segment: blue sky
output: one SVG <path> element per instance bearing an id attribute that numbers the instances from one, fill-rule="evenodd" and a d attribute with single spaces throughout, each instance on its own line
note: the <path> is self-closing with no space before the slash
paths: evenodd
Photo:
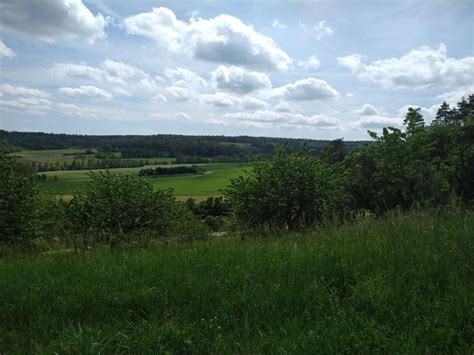
<path id="1" fill-rule="evenodd" d="M 463 96 L 474 92 L 474 4 L 469 0 L 357 1 L 172 1 L 53 0 L 0 0 L 0 128 L 9 130 L 88 134 L 153 134 L 160 133 L 297 137 L 320 139 L 367 139 L 367 129 L 377 130 L 386 125 L 399 126 L 408 106 L 421 107 L 426 120 L 432 119 L 443 99 L 452 104 Z"/>

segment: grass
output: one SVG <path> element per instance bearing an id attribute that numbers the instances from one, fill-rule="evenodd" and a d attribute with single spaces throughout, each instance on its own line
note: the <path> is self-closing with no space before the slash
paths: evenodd
<path id="1" fill-rule="evenodd" d="M 383 220 L 368 219 L 352 225 L 325 228 L 302 235 L 241 241 L 232 237 L 218 238 L 192 244 L 157 244 L 147 249 L 123 249 L 115 252 L 96 250 L 85 255 L 67 254 L 4 257 L 0 259 L 0 348 L 3 353 L 277 353 L 474 353 L 474 213 L 457 211 L 448 213 L 416 212 L 405 215 L 393 215 Z"/>
<path id="2" fill-rule="evenodd" d="M 221 189 L 224 189 L 228 184 L 230 179 L 239 176 L 248 165 L 236 163 L 217 163 L 215 164 L 200 164 L 205 170 L 205 174 L 198 175 L 176 176 L 149 178 L 156 188 L 174 188 L 176 196 L 216 196 L 221 195 Z M 47 172 L 46 175 L 59 177 L 57 181 L 49 180 L 42 184 L 41 189 L 43 192 L 56 195 L 71 195 L 76 191 L 80 190 L 87 182 L 89 178 L 86 170 L 70 171 Z M 137 174 L 142 168 L 124 168 L 112 169 L 112 172 L 119 174 Z"/>

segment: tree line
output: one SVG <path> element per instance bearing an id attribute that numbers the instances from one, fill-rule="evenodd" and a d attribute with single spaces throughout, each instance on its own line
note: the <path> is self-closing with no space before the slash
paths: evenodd
<path id="1" fill-rule="evenodd" d="M 253 156 L 267 157 L 271 155 L 275 147 L 286 143 L 286 150 L 291 151 L 296 150 L 304 142 L 310 149 L 311 154 L 316 155 L 330 142 L 323 140 L 309 140 L 240 136 L 236 137 L 212 136 L 155 135 L 147 136 L 105 136 L 60 134 L 25 132 L 11 132 L 0 130 L 0 143 L 15 149 L 63 149 L 73 147 L 80 147 L 86 149 L 97 149 L 101 155 L 110 152 L 120 153 L 123 158 L 187 157 L 189 163 L 199 163 L 200 161 L 190 161 L 191 157 L 214 160 L 210 162 L 222 162 L 226 159 L 230 159 L 234 162 L 250 161 Z M 362 146 L 362 142 L 345 142 L 349 150 Z"/>
<path id="2" fill-rule="evenodd" d="M 195 174 L 202 173 L 203 169 L 195 165 L 190 166 L 181 166 L 165 167 L 161 167 L 141 169 L 139 172 L 139 176 L 161 176 L 170 175 L 191 174 Z"/>

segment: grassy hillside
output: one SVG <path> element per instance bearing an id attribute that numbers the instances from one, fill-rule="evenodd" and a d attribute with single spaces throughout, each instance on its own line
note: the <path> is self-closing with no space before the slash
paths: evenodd
<path id="1" fill-rule="evenodd" d="M 285 238 L 251 239 L 241 242 L 238 238 L 226 237 L 190 244 L 158 244 L 146 250 L 90 251 L 84 258 L 75 254 L 55 254 L 27 257 L 8 256 L 0 259 L 0 349 L 6 353 L 127 353 L 131 352 L 212 353 L 367 353 L 371 352 L 420 353 L 472 353 L 474 349 L 474 245 L 474 213 L 457 211 L 452 213 L 416 212 L 406 215 L 393 215 L 383 220 L 368 220 L 342 227 L 332 227 Z"/>

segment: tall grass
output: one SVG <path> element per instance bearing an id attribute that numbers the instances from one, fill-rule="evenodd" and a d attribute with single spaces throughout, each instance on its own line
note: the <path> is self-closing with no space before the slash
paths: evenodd
<path id="1" fill-rule="evenodd" d="M 365 220 L 350 226 L 324 228 L 310 234 L 244 241 L 228 237 L 190 244 L 161 244 L 145 250 L 93 251 L 86 255 L 60 254 L 21 257 L 10 256 L 0 259 L 0 353 L 164 353 L 357 353 L 378 352 L 415 353 L 474 352 L 474 213 L 458 211 L 441 213 L 417 211 L 409 214 L 394 214 L 382 220 Z"/>

